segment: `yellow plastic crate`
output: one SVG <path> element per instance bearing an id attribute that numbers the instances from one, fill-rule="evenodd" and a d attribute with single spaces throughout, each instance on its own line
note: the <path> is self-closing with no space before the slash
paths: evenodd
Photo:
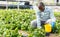
<path id="1" fill-rule="evenodd" d="M 52 27 L 51 24 L 46 24 L 44 25 L 45 29 L 46 32 L 51 32 L 52 31 Z"/>

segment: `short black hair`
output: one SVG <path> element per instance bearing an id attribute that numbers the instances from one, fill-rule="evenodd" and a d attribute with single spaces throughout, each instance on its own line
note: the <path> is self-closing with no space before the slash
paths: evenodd
<path id="1" fill-rule="evenodd" d="M 42 2 L 40 2 L 39 5 L 43 5 L 41 6 L 45 7 L 45 4 Z"/>

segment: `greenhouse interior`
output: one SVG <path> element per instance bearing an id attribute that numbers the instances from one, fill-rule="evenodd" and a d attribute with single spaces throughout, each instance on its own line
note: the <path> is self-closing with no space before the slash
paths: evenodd
<path id="1" fill-rule="evenodd" d="M 0 37 L 60 37 L 60 0 L 0 0 Z"/>

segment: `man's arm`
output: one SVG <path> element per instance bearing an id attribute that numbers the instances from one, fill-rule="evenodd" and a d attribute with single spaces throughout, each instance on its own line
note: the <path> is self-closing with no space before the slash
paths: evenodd
<path id="1" fill-rule="evenodd" d="M 36 12 L 37 24 L 37 28 L 41 28 L 40 16 L 40 14 L 38 13 L 40 13 L 38 8 L 36 7 L 38 6 L 33 6 L 34 11 Z"/>
<path id="2" fill-rule="evenodd" d="M 49 9 L 50 17 L 49 15 L 50 19 L 49 19 L 44 23 L 49 23 L 57 21 L 56 20 L 56 19 L 54 15 L 54 13 L 52 9 Z"/>
<path id="3" fill-rule="evenodd" d="M 37 22 L 37 28 L 41 28 L 41 25 L 40 16 L 39 12 L 36 12 Z"/>
<path id="4" fill-rule="evenodd" d="M 52 9 L 50 9 L 50 20 L 51 18 L 53 23 L 54 21 L 55 23 L 56 19 L 54 15 L 54 13 Z"/>

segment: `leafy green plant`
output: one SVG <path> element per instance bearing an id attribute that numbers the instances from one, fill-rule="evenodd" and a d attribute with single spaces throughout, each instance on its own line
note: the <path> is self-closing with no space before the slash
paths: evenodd
<path id="1" fill-rule="evenodd" d="M 8 30 L 8 28 L 5 32 L 4 30 L 3 37 L 19 37 L 20 36 L 18 32 L 18 28 L 14 29 L 16 30 Z"/>
<path id="2" fill-rule="evenodd" d="M 36 29 L 28 36 L 31 37 L 45 37 L 45 33 L 44 29 Z"/>
<path id="3" fill-rule="evenodd" d="M 15 11 L 15 9 L 9 10 L 2 10 L 1 8 L 0 13 L 0 36 L 7 37 L 20 37 L 18 36 L 22 37 L 21 33 L 19 36 L 18 30 L 25 30 L 29 32 L 30 32 L 30 33 L 29 37 L 45 37 L 45 33 L 44 29 L 35 29 L 31 27 L 30 26 L 30 22 L 35 19 L 36 19 L 34 10 L 25 9 L 21 10 L 21 8 L 18 12 L 17 8 Z M 60 18 L 60 13 L 56 13 L 55 11 L 55 15 L 57 19 L 56 27 L 58 32 L 60 33 L 60 26 L 59 28 L 60 23 L 59 25 L 60 21 L 59 22 Z"/>

